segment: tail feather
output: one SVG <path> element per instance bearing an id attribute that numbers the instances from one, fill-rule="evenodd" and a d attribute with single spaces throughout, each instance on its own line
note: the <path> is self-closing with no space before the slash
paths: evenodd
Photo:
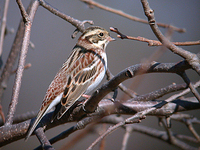
<path id="1" fill-rule="evenodd" d="M 26 142 L 31 135 L 37 126 L 38 124 L 46 113 L 47 113 L 47 108 L 45 111 L 39 112 L 36 118 L 36 119 L 33 124 L 32 124 L 28 130 L 27 134 L 25 138 L 25 140 Z"/>
<path id="2" fill-rule="evenodd" d="M 25 138 L 25 141 L 29 140 L 28 139 L 31 135 L 35 129 L 42 118 L 42 117 L 38 118 L 37 118 L 34 123 L 29 129 L 27 134 Z"/>
<path id="3" fill-rule="evenodd" d="M 60 110 L 59 111 L 56 116 L 57 116 L 58 121 L 67 111 L 68 111 L 71 106 L 72 105 L 65 107 L 67 106 L 61 106 Z"/>
<path id="4" fill-rule="evenodd" d="M 31 124 L 31 126 L 28 130 L 27 136 L 26 136 L 25 140 L 26 142 L 31 135 L 37 126 L 38 124 L 45 115 L 55 106 L 59 103 L 62 96 L 62 93 L 56 97 L 51 103 L 46 106 L 45 107 L 43 110 L 40 110 L 37 116 L 35 121 L 34 122 L 32 126 Z"/>

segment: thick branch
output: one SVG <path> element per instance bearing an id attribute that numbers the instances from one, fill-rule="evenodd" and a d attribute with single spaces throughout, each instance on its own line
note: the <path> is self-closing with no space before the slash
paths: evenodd
<path id="1" fill-rule="evenodd" d="M 98 119 L 98 116 L 114 114 L 132 114 L 132 115 L 140 111 L 146 110 L 147 108 L 151 107 L 160 103 L 160 101 L 136 102 L 138 101 L 131 102 L 121 103 L 123 104 L 118 103 L 114 103 L 109 100 L 102 100 L 99 104 L 99 106 L 95 113 L 86 115 L 78 111 L 80 110 L 82 106 L 80 106 L 76 107 L 69 117 L 68 114 L 64 115 L 60 120 L 55 120 L 52 124 L 51 121 L 51 117 L 53 112 L 49 113 L 45 116 L 39 124 L 43 127 L 47 126 L 46 130 L 50 129 L 65 123 L 80 120 L 80 118 L 87 117 L 96 116 Z M 4 126 L 0 127 L 0 147 L 20 139 L 24 138 L 26 135 L 26 133 L 30 124 L 30 120 L 28 120 L 21 123 L 15 124 L 11 126 Z M 200 109 L 200 105 L 196 99 L 196 101 L 187 99 L 187 100 L 183 99 L 179 99 L 167 104 L 165 107 L 155 110 L 149 113 L 149 115 L 153 115 L 162 116 L 169 115 L 176 112 L 192 110 L 196 109 Z M 79 125 L 74 128 L 70 129 L 64 133 L 64 136 L 67 136 L 75 131 L 81 127 L 81 124 L 83 129 L 85 125 L 86 125 L 92 121 L 96 121 L 89 118 L 85 120 L 80 121 Z M 63 134 L 61 134 L 60 138 L 61 139 L 63 139 Z M 55 140 L 58 141 L 58 139 Z"/>
<path id="2" fill-rule="evenodd" d="M 88 112 L 93 112 L 96 108 L 101 99 L 105 96 L 110 92 L 116 88 L 120 83 L 130 78 L 132 78 L 136 76 L 137 75 L 141 74 L 157 72 L 162 73 L 177 73 L 177 72 L 189 69 L 191 67 L 184 61 L 181 62 L 177 64 L 173 63 L 158 63 L 154 62 L 152 63 L 140 64 L 132 66 L 124 70 L 117 75 L 95 92 L 92 95 L 87 101 L 85 104 L 84 109 Z"/>

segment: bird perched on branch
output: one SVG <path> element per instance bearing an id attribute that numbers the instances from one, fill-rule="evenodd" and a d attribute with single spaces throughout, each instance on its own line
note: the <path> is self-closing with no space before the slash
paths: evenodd
<path id="1" fill-rule="evenodd" d="M 55 118 L 60 119 L 79 98 L 84 94 L 86 94 L 92 90 L 100 83 L 104 76 L 107 68 L 107 58 L 105 50 L 106 47 L 109 42 L 114 40 L 105 29 L 100 27 L 94 26 L 95 27 L 90 27 L 85 30 L 78 40 L 70 55 L 61 68 L 49 86 L 43 101 L 39 112 L 34 122 L 29 129 L 27 135 L 25 139 L 27 140 L 33 132 L 43 117 L 55 106 L 57 106 L 55 110 L 53 115 L 53 119 Z"/>

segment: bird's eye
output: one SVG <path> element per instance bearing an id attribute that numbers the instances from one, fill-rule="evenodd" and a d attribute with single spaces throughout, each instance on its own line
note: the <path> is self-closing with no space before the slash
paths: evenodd
<path id="1" fill-rule="evenodd" d="M 101 36 L 105 35 L 101 32 L 101 33 L 98 34 Z"/>

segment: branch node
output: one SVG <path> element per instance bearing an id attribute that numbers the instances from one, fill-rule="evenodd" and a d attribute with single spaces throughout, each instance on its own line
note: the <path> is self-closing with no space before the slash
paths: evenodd
<path id="1" fill-rule="evenodd" d="M 131 69 L 128 68 L 125 74 L 127 76 L 130 78 L 131 78 L 135 75 L 134 74 Z"/>

